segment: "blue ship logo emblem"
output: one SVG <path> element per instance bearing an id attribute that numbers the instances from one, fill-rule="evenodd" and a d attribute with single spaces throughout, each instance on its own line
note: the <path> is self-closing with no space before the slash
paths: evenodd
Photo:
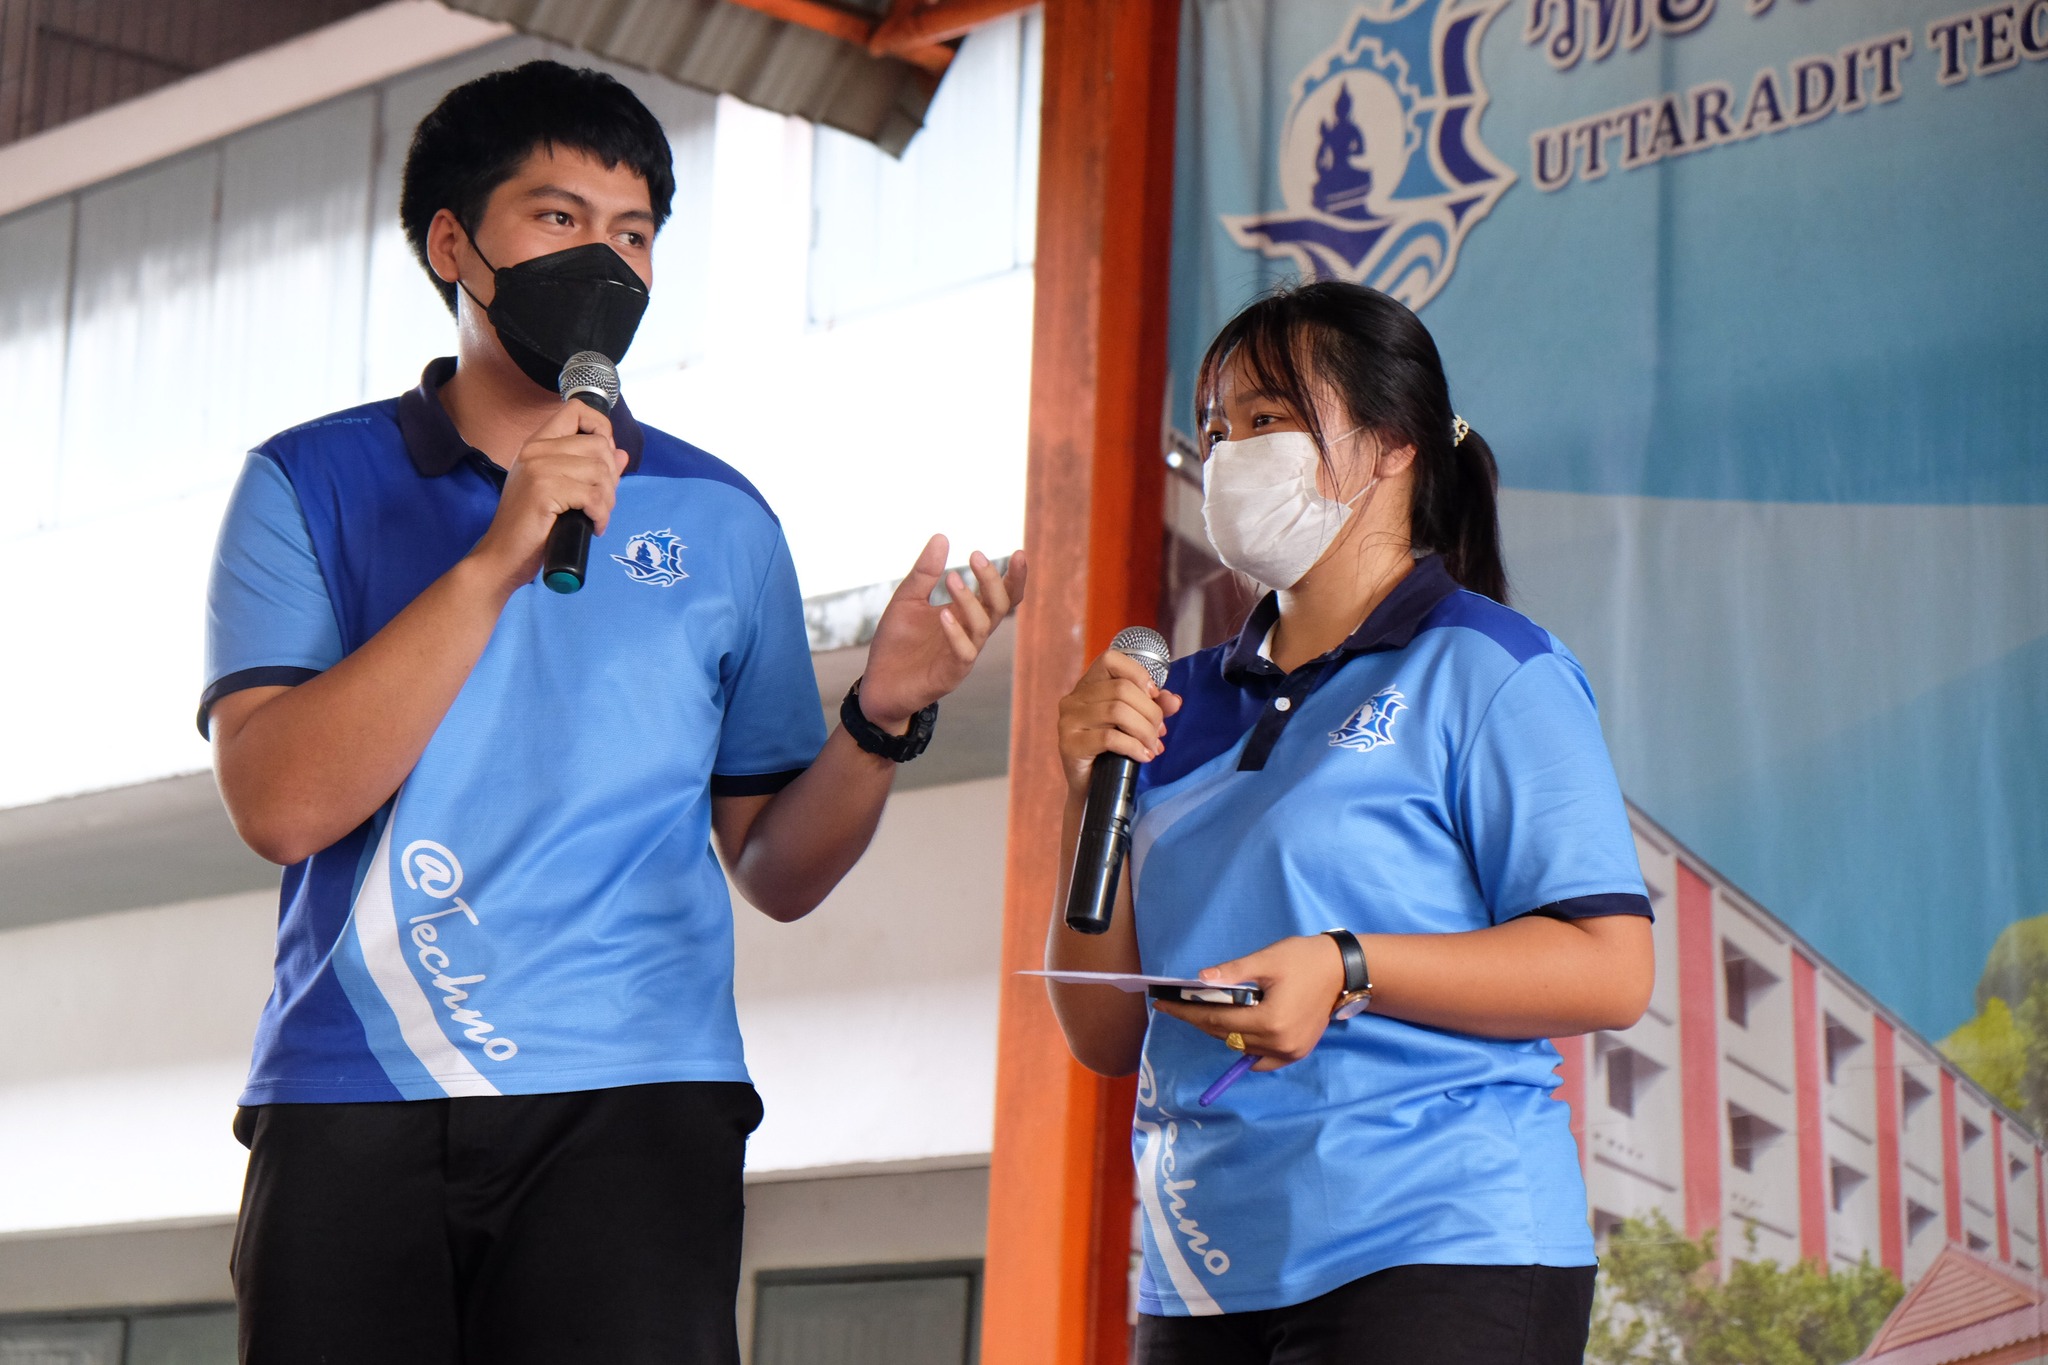
<path id="1" fill-rule="evenodd" d="M 1516 177 L 1478 141 L 1478 121 L 1489 99 L 1478 68 L 1479 40 L 1508 0 L 1379 0 L 1354 12 L 1337 43 L 1314 59 L 1297 79 L 1278 147 L 1278 177 L 1286 211 L 1221 219 L 1238 245 L 1293 264 L 1303 277 L 1340 279 L 1377 288 L 1418 310 L 1441 289 L 1453 270 L 1463 238 L 1485 217 Z"/>
<path id="2" fill-rule="evenodd" d="M 1394 687 L 1389 687 L 1378 692 L 1348 718 L 1339 729 L 1331 732 L 1330 747 L 1364 751 L 1395 744 L 1392 729 L 1396 715 L 1408 707 L 1403 694 Z"/>
<path id="3" fill-rule="evenodd" d="M 681 552 L 688 548 L 668 529 L 635 534 L 626 543 L 624 553 L 612 555 L 634 581 L 667 587 L 689 577 L 682 565 Z"/>

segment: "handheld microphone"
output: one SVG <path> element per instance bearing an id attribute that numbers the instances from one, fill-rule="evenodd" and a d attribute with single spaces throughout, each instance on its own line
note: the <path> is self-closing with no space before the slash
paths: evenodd
<path id="1" fill-rule="evenodd" d="M 583 586 L 593 525 L 586 513 L 578 508 L 560 514 L 546 541 L 541 580 L 550 589 L 561 594 L 575 593 Z M 609 414 L 619 400 L 619 380 L 613 362 L 599 351 L 587 350 L 572 355 L 561 370 L 557 388 L 563 401 L 578 400 L 597 411 Z"/>
<path id="2" fill-rule="evenodd" d="M 1104 752 L 1094 760 L 1075 856 L 1065 914 L 1068 928 L 1087 934 L 1103 934 L 1110 924 L 1123 864 L 1128 853 L 1138 762 L 1120 754 Z M 1167 640 L 1153 629 L 1137 626 L 1122 630 L 1110 646 L 1143 666 L 1156 684 L 1163 686 L 1171 656 Z"/>

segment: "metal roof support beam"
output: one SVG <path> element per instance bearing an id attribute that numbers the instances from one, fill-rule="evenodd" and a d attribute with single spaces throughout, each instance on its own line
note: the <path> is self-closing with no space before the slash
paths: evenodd
<path id="1" fill-rule="evenodd" d="M 881 29 L 888 27 L 847 10 L 815 0 L 729 0 L 733 3 L 788 23 L 799 25 L 867 50 L 872 57 L 896 57 L 935 74 L 943 73 L 952 60 L 953 50 L 936 41 L 912 41 L 881 48 L 874 45 Z M 1005 0 L 1009 9 L 1025 8 L 1032 0 Z"/>
<path id="2" fill-rule="evenodd" d="M 1047 0 L 1026 536 L 1034 573 L 1030 597 L 1019 615 L 1013 699 L 1002 990 L 981 1359 L 985 1365 L 1122 1365 L 1127 1351 L 1127 1290 L 1134 1187 L 1129 1144 L 1134 1082 L 1097 1077 L 1069 1057 L 1041 983 L 1012 973 L 1039 965 L 1054 900 L 1065 789 L 1056 756 L 1055 703 L 1120 627 L 1159 621 L 1163 578 L 1163 409 L 1179 0 Z"/>
<path id="3" fill-rule="evenodd" d="M 951 62 L 953 50 L 943 45 L 989 22 L 1033 6 L 1039 0 L 896 0 L 887 18 L 878 23 L 820 0 L 729 0 L 733 3 L 782 21 L 806 27 L 864 48 L 871 56 L 896 58 L 941 74 Z"/>
<path id="4" fill-rule="evenodd" d="M 895 56 L 914 61 L 910 54 L 926 45 L 936 45 L 965 35 L 977 26 L 1032 6 L 1037 0 L 896 0 L 887 19 L 877 27 L 866 43 L 871 56 Z"/>
<path id="5" fill-rule="evenodd" d="M 875 26 L 870 19 L 812 0 L 444 0 L 450 7 L 511 24 L 522 31 L 703 90 L 731 94 L 761 108 L 806 119 L 868 140 L 899 157 L 917 132 L 938 84 L 939 47 L 921 57 L 926 66 L 900 56 L 875 57 L 865 47 Z"/>

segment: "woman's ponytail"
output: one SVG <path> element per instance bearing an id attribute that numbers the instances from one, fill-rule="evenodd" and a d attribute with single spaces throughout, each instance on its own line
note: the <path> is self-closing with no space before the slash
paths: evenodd
<path id="1" fill-rule="evenodd" d="M 1440 552 L 1451 577 L 1466 589 L 1505 604 L 1508 599 L 1508 586 L 1501 548 L 1497 504 L 1498 468 L 1489 446 L 1478 433 L 1460 423 L 1439 450 L 1426 452 L 1419 444 L 1410 528 L 1412 544 Z"/>

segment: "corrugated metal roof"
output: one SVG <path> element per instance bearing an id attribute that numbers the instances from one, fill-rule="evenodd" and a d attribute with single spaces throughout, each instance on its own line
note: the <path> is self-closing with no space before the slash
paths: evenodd
<path id="1" fill-rule="evenodd" d="M 725 0 L 443 0 L 453 8 L 514 25 L 525 31 L 701 89 L 732 95 L 763 108 L 807 119 L 871 141 L 892 155 L 900 155 L 919 128 L 939 81 L 935 75 L 901 59 L 872 56 L 860 46 Z M 872 10 L 854 0 L 842 6 L 851 13 Z"/>

